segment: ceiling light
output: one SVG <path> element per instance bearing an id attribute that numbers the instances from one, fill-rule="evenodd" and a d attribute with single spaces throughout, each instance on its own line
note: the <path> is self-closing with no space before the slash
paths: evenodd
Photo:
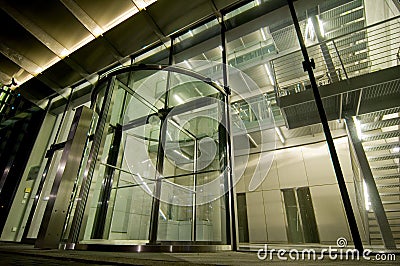
<path id="1" fill-rule="evenodd" d="M 260 28 L 260 30 L 263 40 L 266 41 L 267 39 L 265 34 L 263 28 Z"/>
<path id="2" fill-rule="evenodd" d="M 355 124 L 357 135 L 360 141 L 362 141 L 363 137 L 362 131 L 361 128 L 361 124 L 359 120 L 355 117 L 353 117 L 353 120 Z"/>
<path id="3" fill-rule="evenodd" d="M 175 100 L 179 103 L 177 104 L 181 104 L 185 102 L 183 100 L 179 95 L 175 94 L 174 95 Z"/>
<path id="4" fill-rule="evenodd" d="M 311 41 L 312 40 L 314 39 L 315 29 L 314 31 L 314 26 L 312 22 L 311 18 L 308 18 L 305 32 L 306 33 L 305 36 L 306 40 L 308 37 Z"/>
<path id="5" fill-rule="evenodd" d="M 365 207 L 368 212 L 370 209 L 371 203 L 369 198 L 369 194 L 368 191 L 367 186 L 364 180 L 363 181 L 363 187 L 364 193 Z"/>
<path id="6" fill-rule="evenodd" d="M 104 31 L 98 26 L 94 28 L 92 34 L 93 32 L 93 34 L 96 38 L 102 35 Z"/>
<path id="7" fill-rule="evenodd" d="M 275 127 L 275 130 L 282 144 L 286 143 L 285 142 L 285 139 L 280 128 L 279 127 Z"/>
<path id="8" fill-rule="evenodd" d="M 319 16 L 317 16 L 318 24 L 319 24 L 320 32 L 322 37 L 325 37 L 325 33 L 322 20 L 320 20 Z"/>
<path id="9" fill-rule="evenodd" d="M 256 147 L 258 147 L 258 145 L 254 139 L 253 139 L 251 135 L 247 133 L 248 134 L 246 134 L 250 142 Z"/>
<path id="10" fill-rule="evenodd" d="M 59 55 L 61 59 L 62 59 L 69 55 L 70 53 L 70 51 L 68 49 L 64 48 Z"/>
<path id="11" fill-rule="evenodd" d="M 264 68 L 265 68 L 270 81 L 272 85 L 275 85 L 274 79 L 269 68 L 267 64 L 264 64 Z"/>
<path id="12" fill-rule="evenodd" d="M 188 61 L 186 60 L 184 60 L 184 62 L 189 69 L 192 69 L 192 67 Z"/>
<path id="13" fill-rule="evenodd" d="M 222 53 L 223 49 L 223 48 L 220 44 L 218 47 L 221 51 Z"/>

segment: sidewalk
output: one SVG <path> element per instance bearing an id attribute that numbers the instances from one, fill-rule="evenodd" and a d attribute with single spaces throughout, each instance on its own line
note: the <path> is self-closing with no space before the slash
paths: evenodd
<path id="1" fill-rule="evenodd" d="M 273 260 L 259 260 L 256 252 L 233 252 L 201 253 L 139 253 L 117 252 L 82 251 L 68 250 L 46 250 L 36 249 L 31 245 L 15 243 L 0 242 L 0 265 L 88 265 L 86 264 L 95 265 L 173 265 L 177 266 L 182 265 L 265 265 L 285 265 L 289 264 L 296 265 L 319 265 L 323 264 L 338 265 L 361 265 L 372 264 L 399 265 L 400 258 L 398 255 L 395 261 L 389 261 L 383 262 L 359 260 L 361 261 L 333 261 L 328 258 L 321 261 L 305 260 L 289 260 L 283 261 L 274 256 Z"/>

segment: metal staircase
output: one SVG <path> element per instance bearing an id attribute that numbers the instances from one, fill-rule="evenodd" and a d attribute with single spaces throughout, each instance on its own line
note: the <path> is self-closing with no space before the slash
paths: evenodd
<path id="1" fill-rule="evenodd" d="M 360 124 L 359 128 L 362 140 L 362 144 L 372 172 L 394 239 L 397 245 L 400 245 L 400 163 L 399 165 L 400 154 L 399 150 L 400 144 L 400 107 L 389 110 L 363 115 L 358 117 Z M 382 244 L 382 239 L 381 234 L 372 209 L 367 207 L 367 214 L 369 230 L 369 235 L 371 244 Z"/>

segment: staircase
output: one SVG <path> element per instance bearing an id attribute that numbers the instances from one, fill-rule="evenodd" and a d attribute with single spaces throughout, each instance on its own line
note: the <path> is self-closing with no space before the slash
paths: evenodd
<path id="1" fill-rule="evenodd" d="M 397 245 L 400 246 L 400 166 L 399 162 L 400 156 L 400 107 L 395 109 L 359 116 L 360 125 L 362 134 L 362 143 L 383 204 L 393 236 Z M 369 207 L 368 214 L 369 234 L 371 245 L 382 244 L 382 238 L 374 214 Z"/>

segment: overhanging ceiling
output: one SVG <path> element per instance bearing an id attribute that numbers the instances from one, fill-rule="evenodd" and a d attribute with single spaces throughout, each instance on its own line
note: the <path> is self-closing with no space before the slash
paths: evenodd
<path id="1" fill-rule="evenodd" d="M 128 61 L 130 56 L 139 53 L 150 45 L 167 41 L 169 36 L 213 16 L 221 10 L 245 0 L 198 0 L 194 1 L 180 0 L 169 1 L 165 0 L 120 0 L 116 1 L 102 0 L 57 0 L 53 1 L 47 0 L 32 1 L 22 0 L 0 0 L 1 5 L 0 16 L 1 27 L 0 32 L 0 82 L 4 84 L 10 84 L 13 77 L 18 84 L 20 92 L 28 99 L 37 102 L 45 98 L 60 94 L 68 87 L 75 85 L 85 80 L 93 82 L 93 76 L 112 65 Z"/>

